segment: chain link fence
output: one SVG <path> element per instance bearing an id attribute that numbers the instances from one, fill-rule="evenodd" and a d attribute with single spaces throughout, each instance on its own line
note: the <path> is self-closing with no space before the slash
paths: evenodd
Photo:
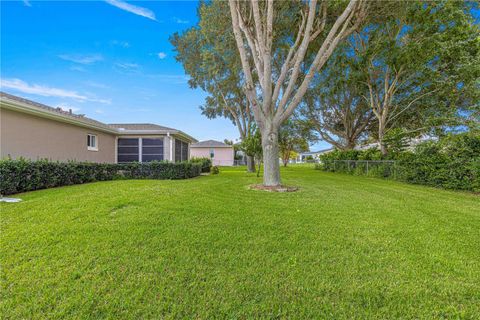
<path id="1" fill-rule="evenodd" d="M 398 172 L 398 168 L 395 161 L 391 160 L 328 160 L 323 162 L 318 166 L 322 166 L 323 170 L 327 171 L 336 172 L 342 172 L 357 175 L 363 175 L 376 177 L 389 178 L 396 179 Z"/>

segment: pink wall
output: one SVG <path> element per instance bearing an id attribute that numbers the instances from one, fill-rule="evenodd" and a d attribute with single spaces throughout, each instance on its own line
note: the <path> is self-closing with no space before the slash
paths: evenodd
<path id="1" fill-rule="evenodd" d="M 218 166 L 233 166 L 234 162 L 234 151 L 232 147 L 213 148 L 203 147 L 190 147 L 190 157 L 205 157 L 210 158 L 210 149 L 214 149 L 214 157 L 212 160 L 212 164 Z"/>

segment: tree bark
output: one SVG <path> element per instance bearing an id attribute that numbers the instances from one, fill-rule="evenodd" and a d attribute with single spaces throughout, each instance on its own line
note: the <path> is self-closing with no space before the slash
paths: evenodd
<path id="1" fill-rule="evenodd" d="M 385 130 L 384 125 L 380 120 L 379 127 L 378 137 L 378 141 L 380 148 L 381 153 L 383 156 L 387 155 L 387 149 L 384 140 Z"/>
<path id="2" fill-rule="evenodd" d="M 254 157 L 252 156 L 247 155 L 246 157 L 247 163 L 247 172 L 254 173 L 256 172 L 255 163 Z"/>
<path id="3" fill-rule="evenodd" d="M 274 128 L 267 128 L 262 131 L 262 147 L 263 151 L 264 173 L 264 178 L 263 178 L 265 186 L 277 186 L 281 185 L 280 172 L 279 155 L 278 134 L 278 130 Z"/>
<path id="4" fill-rule="evenodd" d="M 276 56 L 277 48 L 272 48 L 273 40 L 273 32 L 274 10 L 273 0 L 268 1 L 261 15 L 258 2 L 254 0 L 250 2 L 242 2 L 234 0 L 228 0 L 232 22 L 233 32 L 239 53 L 245 80 L 245 92 L 253 110 L 255 120 L 261 131 L 264 166 L 264 186 L 277 186 L 281 184 L 280 175 L 278 132 L 280 125 L 290 117 L 303 98 L 314 76 L 324 65 L 339 43 L 356 29 L 366 14 L 367 2 L 362 0 L 350 0 L 343 12 L 337 17 L 326 37 L 307 68 L 304 64 L 309 45 L 313 40 L 323 29 L 327 15 L 326 7 L 322 4 L 321 17 L 317 17 L 317 0 L 312 0 L 307 2 L 308 9 L 303 16 L 301 24 L 294 44 L 289 49 L 278 76 L 272 76 L 272 59 Z M 249 22 L 253 12 L 253 25 Z"/>

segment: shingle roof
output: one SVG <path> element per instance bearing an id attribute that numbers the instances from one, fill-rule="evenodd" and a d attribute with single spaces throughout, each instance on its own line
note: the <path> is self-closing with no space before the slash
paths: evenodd
<path id="1" fill-rule="evenodd" d="M 234 147 L 232 146 L 219 141 L 211 140 L 207 140 L 205 141 L 201 141 L 197 143 L 192 144 L 191 147 Z"/>
<path id="2" fill-rule="evenodd" d="M 60 108 L 55 108 L 36 102 L 20 97 L 5 93 L 0 91 L 0 95 L 2 102 L 9 103 L 12 107 L 37 114 L 47 115 L 56 119 L 60 119 L 69 122 L 105 131 L 116 134 L 139 134 L 150 131 L 164 131 L 162 134 L 166 132 L 183 137 L 194 142 L 198 140 L 179 130 L 154 124 L 146 123 L 109 124 L 106 124 L 79 114 L 75 114 L 70 111 L 65 111 Z"/>
<path id="3" fill-rule="evenodd" d="M 65 111 L 60 108 L 55 108 L 36 102 L 20 97 L 5 93 L 0 91 L 0 97 L 3 98 L 7 98 L 7 99 L 26 104 L 33 107 L 38 108 L 56 114 L 61 115 L 61 116 L 75 120 L 107 129 L 112 130 L 112 128 L 106 124 L 90 118 L 86 117 L 82 114 L 76 114 L 69 111 Z"/>
<path id="4" fill-rule="evenodd" d="M 175 129 L 167 127 L 149 123 L 124 123 L 122 124 L 107 124 L 111 127 L 119 129 L 132 130 L 175 130 Z"/>

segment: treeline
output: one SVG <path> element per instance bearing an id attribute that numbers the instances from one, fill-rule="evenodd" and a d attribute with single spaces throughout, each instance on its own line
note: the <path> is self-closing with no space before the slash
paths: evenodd
<path id="1" fill-rule="evenodd" d="M 189 83 L 192 88 L 200 88 L 208 94 L 200 109 L 207 118 L 223 117 L 231 120 L 238 129 L 240 139 L 246 142 L 259 135 L 264 165 L 264 184 L 272 186 L 281 184 L 278 163 L 279 154 L 287 164 L 291 151 L 304 151 L 305 138 L 312 142 L 324 140 L 341 150 L 350 150 L 364 143 L 376 143 L 384 156 L 409 139 L 424 135 L 440 137 L 453 132 L 468 132 L 480 126 L 480 54 L 479 27 L 472 13 L 478 9 L 478 1 L 281 1 L 271 2 L 214 0 L 200 3 L 198 10 L 198 24 L 180 34 L 173 34 L 171 41 L 177 53 L 176 57 L 190 77 Z M 252 160 L 255 155 L 246 148 L 250 171 L 254 170 Z"/>
<path id="2" fill-rule="evenodd" d="M 480 92 L 479 88 L 480 68 L 480 55 L 479 28 L 471 13 L 476 4 L 466 1 L 441 1 L 433 2 L 409 1 L 391 4 L 394 10 L 377 19 L 373 19 L 362 28 L 352 34 L 336 51 L 324 69 L 314 80 L 311 90 L 307 93 L 299 115 L 303 125 L 314 133 L 318 140 L 324 140 L 341 150 L 350 150 L 362 144 L 376 142 L 383 155 L 414 138 L 422 136 L 440 137 L 450 132 L 466 132 L 479 127 Z"/>
<path id="3" fill-rule="evenodd" d="M 316 169 L 333 172 L 338 172 L 399 180 L 409 183 L 425 185 L 442 188 L 480 192 L 480 135 L 472 133 L 454 134 L 448 135 L 438 140 L 425 141 L 420 143 L 410 150 L 397 150 L 384 156 L 379 149 L 375 148 L 364 150 L 336 150 L 321 156 L 321 162 L 316 165 Z"/>

